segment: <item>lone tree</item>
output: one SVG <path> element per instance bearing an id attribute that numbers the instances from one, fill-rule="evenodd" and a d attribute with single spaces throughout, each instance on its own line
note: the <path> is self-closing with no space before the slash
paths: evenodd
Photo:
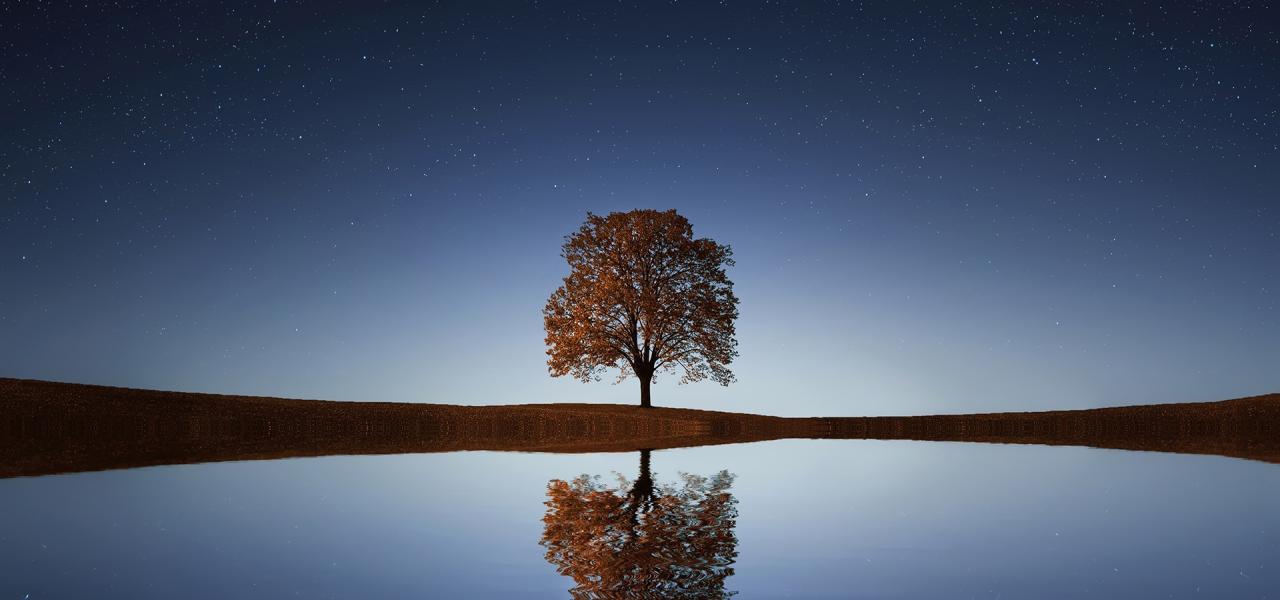
<path id="1" fill-rule="evenodd" d="M 734 574 L 738 540 L 735 531 L 738 514 L 737 501 L 730 490 L 735 476 L 724 470 L 710 477 L 681 473 L 682 484 L 656 484 L 650 471 L 649 450 L 642 450 L 640 476 L 632 483 L 619 476 L 617 488 L 601 484 L 599 477 L 583 475 L 571 481 L 553 480 L 548 484 L 544 530 L 540 543 L 546 549 L 545 558 L 577 584 L 569 592 L 573 599 L 669 598 L 707 600 L 731 598 L 735 592 L 725 590 L 726 579 Z"/>
<path id="2" fill-rule="evenodd" d="M 651 407 L 650 386 L 656 372 L 683 370 L 682 383 L 710 379 L 727 386 L 735 378 L 727 366 L 736 356 L 735 324 L 738 302 L 724 268 L 734 264 L 730 247 L 705 238 L 694 239 L 690 223 L 675 211 L 635 210 L 600 216 L 589 213 L 580 230 L 566 237 L 562 253 L 571 271 L 543 308 L 549 371 L 554 376 L 570 375 L 583 381 L 599 380 L 601 373 L 610 367 L 619 369 L 619 382 L 632 374 L 640 380 L 642 407 Z"/>

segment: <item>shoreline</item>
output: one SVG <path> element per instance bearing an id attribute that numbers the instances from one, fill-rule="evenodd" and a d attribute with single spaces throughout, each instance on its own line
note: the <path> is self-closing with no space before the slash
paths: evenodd
<path id="1" fill-rule="evenodd" d="M 602 404 L 534 404 L 491 406 L 305 400 L 160 391 L 0 378 L 0 478 L 32 476 L 161 465 L 339 455 L 422 453 L 478 450 L 571 453 L 636 451 L 788 439 L 865 439 L 1061 445 L 1212 455 L 1280 463 L 1280 393 L 1214 402 L 1145 405 L 1065 411 L 876 417 L 785 417 L 689 409 Z"/>

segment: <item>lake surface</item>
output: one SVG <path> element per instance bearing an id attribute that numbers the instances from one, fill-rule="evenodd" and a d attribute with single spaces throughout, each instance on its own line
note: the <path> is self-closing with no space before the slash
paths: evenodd
<path id="1" fill-rule="evenodd" d="M 0 598 L 552 598 L 641 597 L 637 585 L 672 597 L 809 598 L 1274 598 L 1280 596 L 1280 465 L 1228 458 L 1086 448 L 869 440 L 782 440 L 769 442 L 653 451 L 646 480 L 641 453 L 557 454 L 481 452 L 316 458 L 171 466 L 0 480 Z"/>

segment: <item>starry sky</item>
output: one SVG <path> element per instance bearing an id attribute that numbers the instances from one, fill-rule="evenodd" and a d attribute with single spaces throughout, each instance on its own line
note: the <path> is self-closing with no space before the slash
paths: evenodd
<path id="1" fill-rule="evenodd" d="M 1216 399 L 1280 391 L 1280 51 L 1279 14 L 1264 3 L 641 3 L 182 2 L 159 5 L 4 3 L 0 20 L 0 375 L 147 388 L 314 398 L 488 404 L 567 401 L 637 402 L 636 381 L 584 384 L 547 375 L 540 309 L 567 271 L 558 247 L 588 212 L 675 207 L 704 235 L 733 246 L 737 263 L 729 272 L 741 300 L 735 385 L 679 384 L 669 376 L 654 385 L 655 404 L 779 414 L 894 414 L 1042 409 Z"/>

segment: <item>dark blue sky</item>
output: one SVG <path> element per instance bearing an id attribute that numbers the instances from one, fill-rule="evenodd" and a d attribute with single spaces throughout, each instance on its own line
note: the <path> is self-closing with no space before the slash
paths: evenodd
<path id="1" fill-rule="evenodd" d="M 872 414 L 1027 409 L 1218 399 L 1280 390 L 1280 160 L 1280 14 L 1264 4 L 933 4 L 496 3 L 327 5 L 283 2 L 228 6 L 189 2 L 157 7 L 6 5 L 0 9 L 0 187 L 0 375 L 196 391 L 330 398 L 472 403 L 636 400 L 637 385 L 552 380 L 546 372 L 540 310 L 566 271 L 558 246 L 589 211 L 677 208 L 704 235 L 734 246 L 741 311 L 736 385 L 657 383 L 654 403 L 782 414 Z"/>

